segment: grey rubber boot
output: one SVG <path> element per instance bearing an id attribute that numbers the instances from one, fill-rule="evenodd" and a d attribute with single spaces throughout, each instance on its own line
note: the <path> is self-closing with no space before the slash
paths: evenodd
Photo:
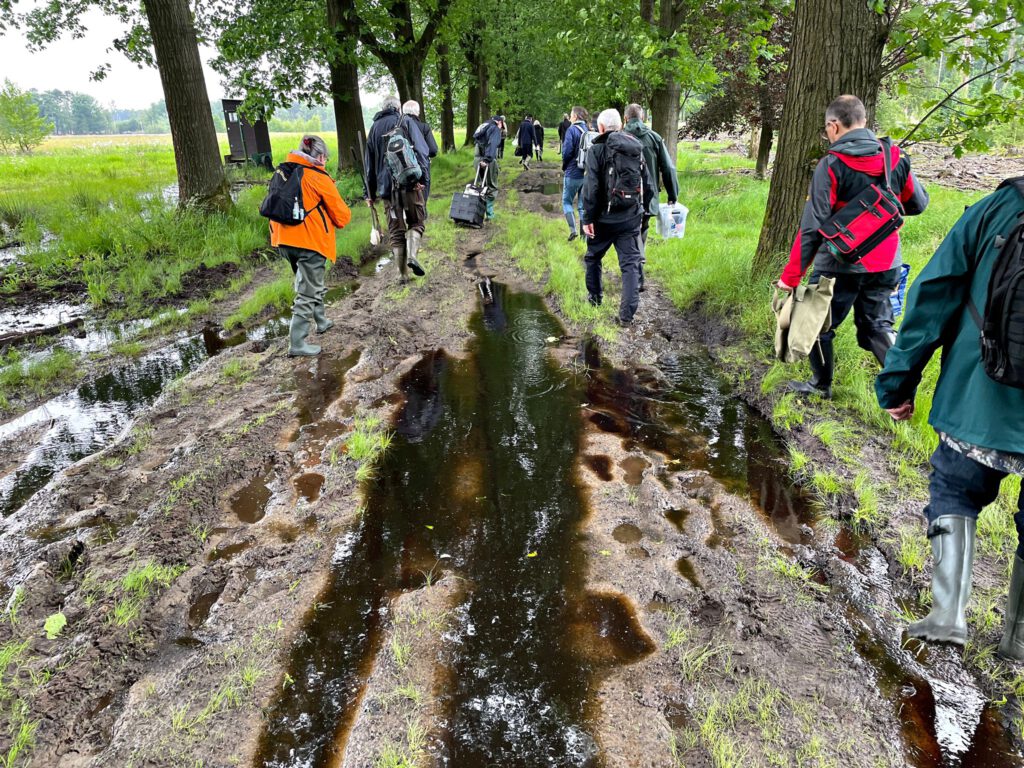
<path id="1" fill-rule="evenodd" d="M 326 317 L 324 304 L 318 304 L 313 310 L 313 318 L 315 323 L 316 333 L 321 334 L 334 327 L 335 323 Z"/>
<path id="2" fill-rule="evenodd" d="M 408 266 L 416 276 L 421 277 L 425 275 L 425 272 L 419 263 L 417 257 L 422 237 L 422 234 L 416 230 L 408 230 L 406 234 L 406 242 L 407 262 Z"/>
<path id="3" fill-rule="evenodd" d="M 909 636 L 932 641 L 953 643 L 963 646 L 967 639 L 966 607 L 971 593 L 972 570 L 975 550 L 976 519 L 958 515 L 942 515 L 929 526 L 928 535 L 932 542 L 933 564 L 932 589 L 932 609 L 928 616 L 922 620 L 909 625 L 907 632 Z"/>
<path id="4" fill-rule="evenodd" d="M 406 244 L 401 244 L 403 245 L 392 246 L 392 251 L 395 263 L 398 267 L 401 278 L 403 282 L 407 279 L 407 277 Z"/>
<path id="5" fill-rule="evenodd" d="M 831 399 L 834 368 L 833 340 L 820 338 L 809 354 L 808 359 L 812 373 L 812 379 L 807 382 L 791 381 L 788 386 L 789 390 L 797 394 L 806 396 L 815 394 L 827 399 Z"/>
<path id="6" fill-rule="evenodd" d="M 998 648 L 998 653 L 1001 657 L 1017 661 L 1024 661 L 1024 563 L 1019 556 L 1015 554 L 1005 616 L 1005 627 L 1003 636 Z"/>
<path id="7" fill-rule="evenodd" d="M 309 331 L 310 323 L 308 319 L 301 318 L 293 314 L 290 325 L 290 339 L 289 356 L 315 356 L 320 354 L 321 350 L 321 346 L 306 343 L 305 339 Z"/>

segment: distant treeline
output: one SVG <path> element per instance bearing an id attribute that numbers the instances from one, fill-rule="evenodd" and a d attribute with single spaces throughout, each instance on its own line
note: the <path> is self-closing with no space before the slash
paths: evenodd
<path id="1" fill-rule="evenodd" d="M 103 107 L 94 97 L 84 93 L 58 90 L 40 92 L 32 89 L 31 94 L 39 108 L 40 115 L 53 123 L 55 135 L 97 134 L 170 133 L 165 101 L 155 102 L 145 109 L 127 109 Z M 301 132 L 334 131 L 336 126 L 333 108 L 325 106 L 311 107 L 295 104 L 285 109 L 278 109 L 269 122 L 269 130 L 277 132 Z M 211 110 L 216 128 L 221 132 L 226 131 L 221 101 L 211 101 Z M 365 109 L 364 118 L 368 124 L 374 110 Z"/>

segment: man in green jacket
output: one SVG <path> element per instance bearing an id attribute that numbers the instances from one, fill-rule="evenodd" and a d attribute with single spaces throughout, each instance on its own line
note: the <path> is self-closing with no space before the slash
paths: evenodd
<path id="1" fill-rule="evenodd" d="M 674 162 L 669 155 L 662 137 L 644 124 L 644 109 L 636 103 L 627 105 L 624 115 L 626 123 L 623 130 L 639 139 L 642 145 L 645 163 L 655 184 L 647 209 L 644 213 L 641 226 L 641 256 L 639 276 L 639 291 L 644 291 L 645 246 L 651 218 L 658 215 L 660 190 L 659 177 L 666 190 L 668 203 L 672 204 L 677 201 L 679 193 L 679 184 Z"/>
<path id="2" fill-rule="evenodd" d="M 931 459 L 930 500 L 925 509 L 933 552 L 932 607 L 928 617 L 909 626 L 909 636 L 964 645 L 967 639 L 966 606 L 969 598 L 978 513 L 997 498 L 1001 481 L 1009 474 L 1024 474 L 1024 390 L 1000 384 L 988 376 L 981 362 L 978 325 L 969 309 L 969 299 L 982 312 L 986 304 L 989 281 L 1002 244 L 1024 214 L 1024 189 L 1005 184 L 965 212 L 911 287 L 905 318 L 875 385 L 879 403 L 897 421 L 909 419 L 914 413 L 914 398 L 927 363 L 941 346 L 941 368 L 928 421 L 939 434 L 939 445 Z M 1004 657 L 1024 661 L 1024 493 L 1014 519 L 1019 534 L 1006 611 L 1006 627 L 998 652 Z"/>

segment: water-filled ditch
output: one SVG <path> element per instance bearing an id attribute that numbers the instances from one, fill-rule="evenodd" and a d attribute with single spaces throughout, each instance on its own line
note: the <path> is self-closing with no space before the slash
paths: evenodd
<path id="1" fill-rule="evenodd" d="M 450 569 L 466 581 L 466 596 L 456 610 L 456 628 L 445 637 L 448 689 L 436 692 L 445 712 L 441 732 L 431 734 L 431 748 L 445 764 L 462 766 L 595 765 L 600 763 L 591 728 L 590 690 L 607 665 L 633 662 L 653 649 L 627 602 L 584 590 L 584 556 L 578 544 L 579 524 L 585 513 L 574 474 L 583 423 L 621 436 L 627 445 L 666 454 L 671 470 L 704 469 L 733 493 L 748 497 L 787 545 L 813 544 L 815 519 L 811 506 L 788 479 L 783 448 L 766 421 L 731 393 L 704 356 L 661 359 L 651 376 L 626 374 L 602 363 L 596 344 L 583 347 L 586 375 L 557 368 L 547 353 L 545 340 L 562 332 L 539 298 L 492 285 L 494 300 L 470 321 L 476 336 L 465 359 L 453 360 L 440 351 L 426 355 L 402 382 L 405 403 L 395 426 L 396 438 L 366 490 L 367 508 L 356 528 L 337 542 L 329 583 L 292 654 L 288 673 L 295 682 L 272 707 L 256 764 L 273 768 L 334 765 L 342 752 L 387 621 L 390 599 Z M 883 642 L 858 645 L 903 727 L 905 759 L 915 767 L 982 765 L 994 753 L 1015 765 L 1016 753 L 990 707 L 979 722 L 960 724 L 962 745 L 952 746 L 937 721 L 932 687 L 943 680 L 921 678 L 921 670 Z M 850 543 L 843 558 L 854 564 L 871 545 L 846 531 Z M 707 546 L 728 546 L 732 532 L 717 521 Z M 587 456 L 583 461 L 599 474 L 612 470 L 607 456 Z M 679 564 L 681 575 L 701 586 L 686 559 Z M 628 543 L 636 532 L 621 525 L 615 538 Z M 638 483 L 645 466 L 622 467 Z M 855 628 L 865 623 L 852 605 L 848 615 Z M 681 527 L 683 515 L 665 515 Z"/>

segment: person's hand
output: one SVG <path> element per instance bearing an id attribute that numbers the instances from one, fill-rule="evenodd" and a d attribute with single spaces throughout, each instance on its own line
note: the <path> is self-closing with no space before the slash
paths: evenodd
<path id="1" fill-rule="evenodd" d="M 667 204 L 671 206 L 671 205 L 675 205 L 677 202 L 677 200 L 673 199 L 671 199 L 667 201 Z"/>
<path id="2" fill-rule="evenodd" d="M 595 234 L 594 229 L 594 224 L 583 224 L 583 230 L 584 234 L 589 238 L 593 238 Z"/>
<path id="3" fill-rule="evenodd" d="M 885 409 L 895 422 L 908 420 L 913 416 L 915 408 L 913 400 L 906 402 L 895 408 L 889 408 Z"/>
<path id="4" fill-rule="evenodd" d="M 781 279 L 775 284 L 777 288 L 785 292 L 792 292 L 795 288 L 784 283 Z"/>

